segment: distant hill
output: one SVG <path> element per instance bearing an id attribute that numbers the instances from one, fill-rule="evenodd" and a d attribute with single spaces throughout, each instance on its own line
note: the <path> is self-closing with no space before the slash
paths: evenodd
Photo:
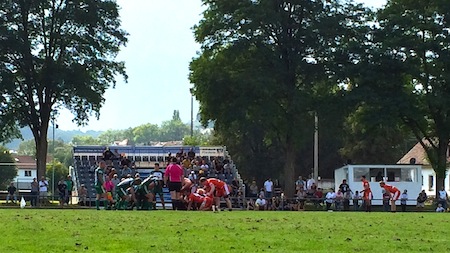
<path id="1" fill-rule="evenodd" d="M 74 130 L 66 131 L 58 129 L 55 129 L 55 139 L 58 140 L 62 140 L 66 143 L 68 143 L 72 140 L 74 136 L 81 135 L 87 135 L 91 136 L 95 138 L 99 136 L 104 131 L 93 131 L 91 130 L 84 132 L 78 130 Z M 22 141 L 21 139 L 14 139 L 13 141 L 5 145 L 6 148 L 13 150 L 17 150 L 19 146 Z M 23 140 L 30 140 L 34 138 L 30 129 L 28 128 L 22 128 L 21 131 L 21 135 L 22 133 Z M 53 130 L 51 126 L 48 131 L 48 139 L 52 139 Z"/>

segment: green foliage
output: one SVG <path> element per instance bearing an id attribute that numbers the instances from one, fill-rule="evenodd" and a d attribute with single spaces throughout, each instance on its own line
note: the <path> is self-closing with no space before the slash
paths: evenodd
<path id="1" fill-rule="evenodd" d="M 327 117 L 328 108 L 340 106 L 339 100 L 334 99 L 341 97 L 342 84 L 348 79 L 343 70 L 346 64 L 353 64 L 349 49 L 365 35 L 370 12 L 360 6 L 335 1 L 324 4 L 320 1 L 205 1 L 206 10 L 203 14 L 204 19 L 194 28 L 197 41 L 202 44 L 202 52 L 190 65 L 191 72 L 190 79 L 194 85 L 194 94 L 200 102 L 200 113 L 204 124 L 214 120 L 216 133 L 222 136 L 225 145 L 229 147 L 233 154 L 239 153 L 243 156 L 239 163 L 247 161 L 252 174 L 264 175 L 266 173 L 279 174 L 279 167 L 283 167 L 282 173 L 286 186 L 292 185 L 296 173 L 309 174 L 310 168 L 298 168 L 296 158 L 306 145 L 310 144 L 308 140 L 313 136 L 313 111 L 319 112 L 319 117 Z M 281 157 L 281 162 L 267 163 L 274 157 Z"/>
<path id="2" fill-rule="evenodd" d="M 0 52 L 0 113 L 1 117 L 0 126 L 2 134 L 6 136 L 18 126 L 29 126 L 37 144 L 37 157 L 38 175 L 44 174 L 47 151 L 47 132 L 51 116 L 59 107 L 65 107 L 74 113 L 77 124 L 85 124 L 92 113 L 98 117 L 100 109 L 104 101 L 103 95 L 105 90 L 116 83 L 115 79 L 118 74 L 126 78 L 124 62 L 114 61 L 120 49 L 127 41 L 127 33 L 120 28 L 121 23 L 116 2 L 111 0 L 99 1 L 94 0 L 80 1 L 0 1 L 0 8 Z"/>
<path id="3" fill-rule="evenodd" d="M 57 139 L 59 140 L 55 140 L 54 145 L 52 140 L 49 140 L 49 147 L 48 151 L 51 156 L 55 159 L 63 163 L 67 167 L 72 165 L 73 163 L 72 145 L 64 143 L 64 141 Z M 20 143 L 18 151 L 17 151 L 19 155 L 36 156 L 36 148 L 34 140 L 27 140 Z"/>
<path id="4" fill-rule="evenodd" d="M 379 25 L 374 28 L 364 45 L 368 45 L 365 55 L 361 59 L 359 66 L 360 76 L 354 79 L 355 92 L 361 97 L 360 104 L 368 104 L 371 108 L 378 109 L 379 114 L 385 117 L 396 117 L 391 125 L 396 127 L 399 120 L 411 130 L 417 141 L 421 142 L 437 175 L 437 191 L 443 185 L 447 168 L 447 151 L 450 138 L 450 84 L 450 66 L 448 60 L 450 56 L 450 40 L 448 34 L 450 28 L 448 3 L 444 1 L 424 1 L 394 0 L 388 2 L 385 8 L 377 13 Z"/>
<path id="5" fill-rule="evenodd" d="M 446 219 L 446 214 L 408 212 L 392 214 L 385 213 L 341 212 L 262 212 L 249 211 L 212 213 L 214 212 L 187 212 L 159 211 L 150 213 L 146 212 L 99 212 L 95 210 L 69 210 L 1 209 L 0 214 L 3 218 L 4 233 L 0 239 L 0 252 L 41 252 L 44 247 L 49 252 L 78 252 L 82 251 L 103 252 L 313 252 L 428 252 L 447 252 L 447 227 L 442 225 Z M 131 236 L 129 230 L 123 228 L 124 224 L 135 224 L 137 220 L 144 224 L 155 224 L 152 228 L 152 233 L 140 232 Z M 107 236 L 100 236 L 106 227 L 115 233 L 115 240 Z M 44 229 L 46 233 L 37 233 L 36 229 Z M 49 249 L 48 238 L 53 238 Z M 386 216 L 395 214 L 395 219 Z M 23 243 L 8 243 L 12 241 L 19 241 Z M 53 226 L 48 226 L 50 220 Z"/>
<path id="6" fill-rule="evenodd" d="M 12 156 L 6 148 L 2 146 L 0 146 L 0 189 L 5 190 L 9 184 L 17 175 L 17 169 L 15 165 L 3 165 L 3 163 L 10 164 L 15 162 L 14 158 Z"/>
<path id="7" fill-rule="evenodd" d="M 55 160 L 51 162 L 46 165 L 46 178 L 48 179 L 50 188 L 54 185 L 54 189 L 51 191 L 54 193 L 58 192 L 57 191 L 57 184 L 60 179 L 63 178 L 65 179 L 69 172 L 69 168 L 59 161 L 55 159 Z M 53 180 L 53 175 L 54 177 L 54 183 Z"/>

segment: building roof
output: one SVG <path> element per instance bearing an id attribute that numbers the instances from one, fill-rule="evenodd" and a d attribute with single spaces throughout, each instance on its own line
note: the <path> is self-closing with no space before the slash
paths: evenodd
<path id="1" fill-rule="evenodd" d="M 411 159 L 414 158 L 416 162 L 414 163 L 419 164 L 426 165 L 430 165 L 426 152 L 422 145 L 421 145 L 419 141 L 415 146 L 408 151 L 397 163 L 400 164 L 410 164 Z M 450 162 L 450 157 L 447 157 L 447 161 Z M 426 144 L 428 143 L 425 139 L 424 142 Z"/>
<path id="2" fill-rule="evenodd" d="M 17 155 L 13 155 L 13 157 L 16 163 L 18 169 L 36 169 L 36 160 L 33 156 Z"/>

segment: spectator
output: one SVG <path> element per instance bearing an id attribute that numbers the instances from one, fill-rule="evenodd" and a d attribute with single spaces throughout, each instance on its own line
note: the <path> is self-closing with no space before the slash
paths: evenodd
<path id="1" fill-rule="evenodd" d="M 267 199 L 271 199 L 273 195 L 273 183 L 271 179 L 272 178 L 269 178 L 265 181 L 264 186 L 265 198 Z"/>
<path id="2" fill-rule="evenodd" d="M 350 187 L 348 184 L 346 179 L 344 179 L 340 185 L 339 188 L 339 189 L 344 195 L 347 191 L 351 192 Z"/>
<path id="3" fill-rule="evenodd" d="M 407 190 L 405 189 L 403 193 L 401 195 L 400 199 L 402 212 L 406 212 L 407 201 L 408 199 Z"/>
<path id="4" fill-rule="evenodd" d="M 191 161 L 192 160 L 195 158 L 195 153 L 193 148 L 191 147 L 188 152 L 187 155 Z"/>
<path id="5" fill-rule="evenodd" d="M 417 209 L 418 211 L 422 211 L 424 209 L 425 203 L 427 199 L 427 193 L 426 195 L 425 190 L 422 190 L 419 194 L 417 198 Z"/>
<path id="6" fill-rule="evenodd" d="M 362 197 L 361 196 L 359 192 L 360 191 L 355 191 L 355 192 L 352 197 L 353 201 L 353 207 L 354 211 L 355 211 L 359 210 Z"/>
<path id="7" fill-rule="evenodd" d="M 442 206 L 445 210 L 447 209 L 447 205 L 448 197 L 447 192 L 445 190 L 444 185 L 438 193 L 438 204 L 441 204 Z"/>
<path id="8" fill-rule="evenodd" d="M 307 181 L 306 185 L 307 191 L 311 190 L 312 186 L 316 183 L 313 177 L 313 175 L 311 175 L 309 179 Z"/>
<path id="9" fill-rule="evenodd" d="M 58 182 L 57 187 L 59 194 L 59 199 L 60 205 L 62 208 L 64 204 L 65 204 L 67 196 L 67 185 L 65 180 L 64 177 L 61 177 L 60 181 Z"/>
<path id="10" fill-rule="evenodd" d="M 106 208 L 104 209 L 111 209 L 112 205 L 113 207 L 114 201 L 113 196 L 114 184 L 111 180 L 109 176 L 106 176 L 105 179 L 104 185 L 103 185 L 106 192 L 106 198 L 108 202 L 109 205 L 104 207 Z"/>
<path id="11" fill-rule="evenodd" d="M 39 182 L 39 195 L 41 204 L 43 204 L 47 201 L 48 191 L 48 181 L 44 178 L 46 177 L 42 176 L 40 181 Z"/>
<path id="12" fill-rule="evenodd" d="M 132 173 L 131 167 L 130 169 L 128 166 L 128 164 L 124 164 L 123 167 L 122 171 L 121 172 L 121 177 L 123 178 L 127 178 L 129 174 L 130 176 Z"/>
<path id="13" fill-rule="evenodd" d="M 335 204 L 335 208 L 337 211 L 341 211 L 343 208 L 343 204 L 344 196 L 343 192 L 339 189 L 336 194 Z"/>
<path id="14" fill-rule="evenodd" d="M 247 210 L 255 210 L 255 202 L 253 198 L 249 198 L 247 201 Z"/>
<path id="15" fill-rule="evenodd" d="M 318 188 L 317 191 L 316 190 L 313 197 L 316 199 L 314 201 L 316 208 L 320 208 L 322 207 L 321 203 L 323 202 L 323 192 L 322 188 Z"/>
<path id="16" fill-rule="evenodd" d="M 103 153 L 103 158 L 107 164 L 108 165 L 110 165 L 111 164 L 114 157 L 114 153 L 110 151 L 109 147 L 106 147 L 106 148 Z"/>
<path id="17" fill-rule="evenodd" d="M 81 184 L 79 191 L 78 189 L 79 202 L 82 206 L 86 206 L 87 192 L 87 190 L 84 184 Z"/>
<path id="18" fill-rule="evenodd" d="M 209 166 L 204 159 L 201 161 L 200 170 L 202 170 L 204 174 L 204 175 L 208 175 L 209 171 Z"/>
<path id="19" fill-rule="evenodd" d="M 17 201 L 17 197 L 16 193 L 17 189 L 14 185 L 14 182 L 11 182 L 7 189 L 7 194 L 6 203 L 8 203 L 11 198 L 12 203 L 15 203 Z"/>
<path id="20" fill-rule="evenodd" d="M 67 204 L 72 204 L 72 194 L 74 183 L 71 176 L 69 175 L 68 175 L 65 181 L 67 186 L 67 193 L 66 198 L 67 196 L 66 203 Z"/>
<path id="21" fill-rule="evenodd" d="M 437 208 L 436 211 L 437 212 L 445 212 L 445 208 L 443 207 L 441 203 L 439 203 Z"/>
<path id="22" fill-rule="evenodd" d="M 306 190 L 306 184 L 301 175 L 300 177 L 299 175 L 298 179 L 295 184 L 296 186 L 296 190 L 297 192 L 300 188 L 304 188 L 302 189 Z"/>
<path id="23" fill-rule="evenodd" d="M 267 203 L 263 196 L 260 195 L 256 200 L 255 203 L 255 210 L 266 210 L 267 208 Z"/>
<path id="24" fill-rule="evenodd" d="M 249 197 L 254 198 L 256 198 L 258 196 L 258 192 L 259 190 L 255 180 L 253 180 L 249 187 Z"/>
<path id="25" fill-rule="evenodd" d="M 334 189 L 331 188 L 328 193 L 327 193 L 325 198 L 326 206 L 326 210 L 329 210 L 330 212 L 332 204 L 335 202 L 336 196 L 336 192 L 335 194 Z"/>
<path id="26" fill-rule="evenodd" d="M 352 198 L 352 196 L 351 191 L 348 191 L 344 193 L 343 206 L 344 211 L 349 211 L 350 207 L 350 201 Z"/>
<path id="27" fill-rule="evenodd" d="M 303 188 L 299 188 L 299 191 L 298 189 L 296 196 L 297 194 L 297 200 L 298 206 L 297 208 L 300 212 L 300 210 L 304 210 L 305 203 L 306 199 L 307 196 L 306 191 L 303 190 Z"/>
<path id="28" fill-rule="evenodd" d="M 33 182 L 31 184 L 31 201 L 31 206 L 37 206 L 37 200 L 39 193 L 39 183 L 38 183 L 36 178 L 33 178 Z"/>

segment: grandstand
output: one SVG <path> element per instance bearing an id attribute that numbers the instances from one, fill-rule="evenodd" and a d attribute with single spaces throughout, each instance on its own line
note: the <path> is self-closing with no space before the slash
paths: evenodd
<path id="1" fill-rule="evenodd" d="M 216 177 L 230 184 L 234 177 L 242 184 L 242 180 L 225 147 L 221 146 L 215 147 L 201 147 L 179 146 L 75 146 L 73 149 L 73 159 L 74 163 L 70 172 L 75 183 L 74 191 L 76 192 L 83 183 L 88 191 L 88 200 L 92 201 L 95 200 L 94 178 L 94 172 L 97 167 L 98 162 L 102 160 L 111 160 L 111 165 L 119 172 L 121 165 L 121 159 L 127 158 L 133 165 L 133 174 L 139 173 L 141 178 L 146 179 L 154 169 L 155 163 L 159 163 L 162 172 L 164 173 L 165 168 L 171 156 L 175 156 L 180 153 L 188 153 L 189 150 L 193 151 L 195 159 L 201 159 L 206 161 L 211 166 L 211 161 L 215 158 L 223 161 L 226 159 L 230 161 L 232 166 L 231 173 L 226 175 L 222 174 L 218 175 L 213 170 L 209 170 L 208 177 Z M 170 195 L 166 187 L 164 190 L 164 199 L 166 203 L 171 203 Z M 108 149 L 115 155 L 110 159 L 105 159 L 104 153 Z"/>

